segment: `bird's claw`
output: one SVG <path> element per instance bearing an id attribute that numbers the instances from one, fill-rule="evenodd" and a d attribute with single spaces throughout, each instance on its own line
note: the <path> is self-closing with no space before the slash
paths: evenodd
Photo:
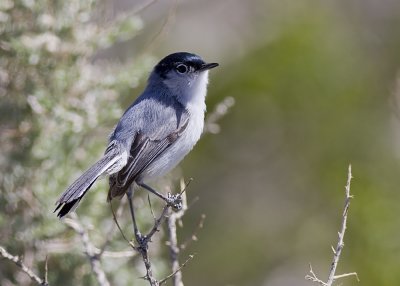
<path id="1" fill-rule="evenodd" d="M 182 198 L 181 194 L 174 194 L 168 193 L 167 200 L 167 204 L 172 207 L 172 208 L 174 211 L 178 211 L 182 209 L 183 207 Z"/>

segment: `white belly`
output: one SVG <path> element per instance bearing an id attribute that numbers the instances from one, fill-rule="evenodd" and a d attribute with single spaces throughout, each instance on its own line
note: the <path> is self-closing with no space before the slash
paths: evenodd
<path id="1" fill-rule="evenodd" d="M 152 163 L 146 169 L 140 176 L 140 180 L 147 182 L 162 176 L 167 173 L 179 164 L 179 163 L 193 148 L 199 139 L 203 131 L 204 121 L 204 110 L 199 114 L 191 114 L 188 125 L 184 131 L 181 135 L 170 147 L 165 150 L 163 154 Z"/>

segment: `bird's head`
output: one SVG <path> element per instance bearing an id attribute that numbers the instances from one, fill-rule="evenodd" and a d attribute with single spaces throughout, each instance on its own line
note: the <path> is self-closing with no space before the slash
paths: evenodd
<path id="1" fill-rule="evenodd" d="M 204 98 L 206 93 L 206 89 L 208 81 L 208 70 L 218 66 L 218 63 L 207 63 L 199 56 L 191 53 L 183 52 L 177 52 L 169 55 L 162 59 L 155 67 L 150 78 L 150 82 L 155 81 L 162 82 L 170 91 L 176 97 L 184 104 L 192 100 L 200 97 Z"/>

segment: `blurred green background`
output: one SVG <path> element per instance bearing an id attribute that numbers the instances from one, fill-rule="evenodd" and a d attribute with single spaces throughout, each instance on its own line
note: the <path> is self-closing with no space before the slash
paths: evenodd
<path id="1" fill-rule="evenodd" d="M 312 0 L 288 1 L 267 0 L 261 1 L 220 0 L 216 1 L 56 1 L 2 0 L 0 6 L 0 244 L 16 255 L 24 255 L 24 261 L 42 275 L 46 254 L 49 260 L 49 282 L 54 285 L 96 285 L 78 235 L 52 215 L 53 205 L 59 195 L 76 176 L 97 159 L 104 150 L 107 136 L 123 111 L 141 91 L 152 66 L 169 52 L 188 51 L 200 54 L 205 60 L 220 62 L 220 67 L 210 73 L 210 83 L 207 101 L 209 112 L 227 96 L 235 98 L 235 106 L 219 121 L 220 131 L 217 135 L 207 134 L 169 179 L 158 183 L 161 189 L 181 177 L 194 179 L 188 190 L 189 202 L 199 198 L 184 216 L 184 227 L 179 230 L 179 239 L 183 241 L 192 234 L 202 213 L 207 215 L 204 226 L 197 234 L 198 239 L 182 253 L 181 261 L 194 252 L 196 257 L 182 270 L 185 285 L 312 285 L 303 278 L 308 272 L 310 262 L 321 279 L 327 278 L 332 256 L 331 245 L 336 245 L 343 204 L 348 164 L 353 166 L 352 192 L 355 198 L 351 203 L 344 249 L 337 273 L 357 272 L 362 285 L 398 285 L 400 281 L 399 203 L 400 163 L 400 79 L 398 75 L 400 60 L 400 2 L 391 0 L 316 1 Z M 106 181 L 102 180 L 88 195 L 77 212 L 96 246 L 100 247 L 113 223 L 106 199 Z M 102 258 L 102 264 L 112 285 L 148 285 L 137 277 L 144 275 L 140 258 Z M 32 285 L 31 281 L 11 262 L 0 259 L 0 285 Z M 161 232 L 152 246 L 157 277 L 161 278 L 169 273 L 168 252 L 164 245 L 165 237 Z M 143 194 L 136 202 L 141 212 L 143 229 L 153 222 Z M 130 250 L 116 230 L 107 251 Z M 121 222 L 126 233 L 130 232 L 128 212 L 124 212 Z M 338 281 L 343 285 L 358 285 L 353 277 Z"/>

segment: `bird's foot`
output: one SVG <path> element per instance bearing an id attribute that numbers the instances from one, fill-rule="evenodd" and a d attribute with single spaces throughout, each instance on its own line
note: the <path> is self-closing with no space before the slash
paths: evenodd
<path id="1" fill-rule="evenodd" d="M 178 211 L 182 209 L 183 208 L 182 197 L 180 193 L 176 194 L 174 194 L 168 193 L 168 195 L 166 201 L 169 206 L 171 206 L 174 211 Z"/>

